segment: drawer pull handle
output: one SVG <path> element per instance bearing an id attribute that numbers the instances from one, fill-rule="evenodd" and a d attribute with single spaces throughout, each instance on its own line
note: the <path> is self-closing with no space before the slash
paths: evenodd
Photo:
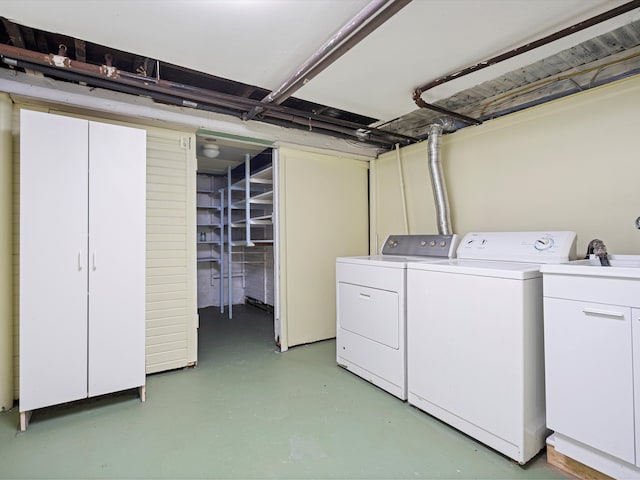
<path id="1" fill-rule="evenodd" d="M 624 319 L 624 313 L 618 312 L 600 310 L 584 308 L 583 313 L 587 315 L 593 315 L 611 317 L 619 319 Z"/>
<path id="2" fill-rule="evenodd" d="M 370 300 L 371 297 L 372 296 L 364 293 L 360 293 L 359 296 L 362 299 L 366 300 Z"/>

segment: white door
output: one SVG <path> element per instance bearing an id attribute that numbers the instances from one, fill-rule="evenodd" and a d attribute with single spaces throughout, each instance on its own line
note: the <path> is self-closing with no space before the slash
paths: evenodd
<path id="1" fill-rule="evenodd" d="M 278 247 L 280 266 L 280 343 L 283 350 L 291 346 L 336 337 L 336 256 L 368 255 L 368 162 L 347 158 L 281 148 L 278 153 L 279 240 Z"/>
<path id="2" fill-rule="evenodd" d="M 426 410 L 489 445 L 500 450 L 502 443 L 495 444 L 495 436 L 512 444 L 517 445 L 522 437 L 523 373 L 523 332 L 525 320 L 522 315 L 525 286 L 524 281 L 462 274 L 415 270 L 410 268 L 407 273 L 407 325 L 408 391 L 436 406 L 437 410 Z"/>
<path id="3" fill-rule="evenodd" d="M 97 395 L 144 385 L 145 301 L 145 193 L 146 131 L 114 125 L 89 122 L 89 330 L 88 334 L 89 396 Z"/>
<path id="4" fill-rule="evenodd" d="M 21 110 L 20 117 L 20 376 L 20 410 L 25 411 L 86 397 L 87 389 L 87 194 L 87 152 L 88 148 L 87 121 L 31 111 Z"/>
<path id="5" fill-rule="evenodd" d="M 633 356 L 631 338 L 631 309 L 627 307 L 544 297 L 545 322 L 544 327 L 545 348 L 547 425 L 551 429 L 594 448 L 631 463 L 635 463 L 633 393 Z"/>

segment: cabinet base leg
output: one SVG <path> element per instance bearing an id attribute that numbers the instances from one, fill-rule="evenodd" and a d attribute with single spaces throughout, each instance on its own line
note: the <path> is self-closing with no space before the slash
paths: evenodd
<path id="1" fill-rule="evenodd" d="M 19 430 L 23 432 L 26 431 L 29 422 L 32 414 L 32 411 L 27 411 L 25 412 L 20 412 L 20 419 Z"/>
<path id="2" fill-rule="evenodd" d="M 141 402 L 145 402 L 146 400 L 146 385 L 144 385 L 139 387 L 139 394 Z"/>

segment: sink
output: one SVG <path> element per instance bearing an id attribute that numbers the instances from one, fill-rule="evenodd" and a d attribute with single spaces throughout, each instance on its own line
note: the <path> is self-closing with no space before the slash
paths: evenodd
<path id="1" fill-rule="evenodd" d="M 640 268 L 640 255 L 612 255 L 608 257 L 611 267 Z M 583 261 L 582 265 L 601 266 L 598 258 L 593 255 L 589 259 L 572 262 L 577 264 Z"/>
<path id="2" fill-rule="evenodd" d="M 640 279 L 640 255 L 609 255 L 608 257 L 611 266 L 607 267 L 601 266 L 598 258 L 592 256 L 588 259 L 572 261 L 564 264 L 550 264 L 541 266 L 541 273 L 589 276 L 604 277 L 627 278 Z"/>

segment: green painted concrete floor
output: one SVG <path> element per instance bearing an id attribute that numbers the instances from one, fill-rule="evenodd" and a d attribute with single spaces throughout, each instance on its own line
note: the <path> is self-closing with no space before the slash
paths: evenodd
<path id="1" fill-rule="evenodd" d="M 199 365 L 195 368 L 150 375 L 147 380 L 147 403 L 141 404 L 133 391 L 36 411 L 27 432 L 17 433 L 18 409 L 0 413 L 0 479 L 152 478 L 307 479 L 312 478 L 371 479 L 427 478 L 432 479 L 561 479 L 568 478 L 547 466 L 544 452 L 523 467 L 335 365 L 335 340 L 330 340 L 277 352 L 273 342 L 273 324 L 271 316 L 251 306 L 234 307 L 234 320 L 230 321 L 215 309 L 201 310 Z"/>

